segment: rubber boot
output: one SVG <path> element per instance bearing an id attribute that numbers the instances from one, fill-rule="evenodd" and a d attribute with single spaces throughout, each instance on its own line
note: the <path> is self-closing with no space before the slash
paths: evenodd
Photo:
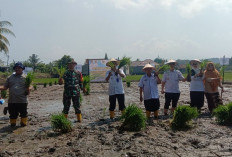
<path id="1" fill-rule="evenodd" d="M 18 119 L 10 119 L 10 123 L 11 127 L 17 126 L 16 125 L 16 120 Z"/>
<path id="2" fill-rule="evenodd" d="M 155 110 L 157 111 L 154 111 L 154 118 L 158 119 L 156 118 L 158 118 L 159 110 Z"/>
<path id="3" fill-rule="evenodd" d="M 114 111 L 110 111 L 110 119 L 112 119 L 116 116 L 115 115 Z"/>
<path id="4" fill-rule="evenodd" d="M 168 109 L 164 109 L 164 115 L 168 115 Z"/>
<path id="5" fill-rule="evenodd" d="M 150 117 L 151 112 L 147 110 L 146 111 L 146 116 L 148 120 Z"/>
<path id="6" fill-rule="evenodd" d="M 78 115 L 77 113 L 77 122 L 81 122 L 82 120 L 82 116 L 80 112 Z"/>
<path id="7" fill-rule="evenodd" d="M 68 117 L 68 114 L 64 114 L 64 116 L 67 120 Z"/>
<path id="8" fill-rule="evenodd" d="M 27 125 L 27 117 L 23 118 L 21 118 L 20 126 L 21 125 L 23 127 Z"/>

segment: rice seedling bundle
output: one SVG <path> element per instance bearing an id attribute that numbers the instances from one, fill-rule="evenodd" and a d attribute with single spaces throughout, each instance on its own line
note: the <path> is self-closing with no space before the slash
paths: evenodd
<path id="1" fill-rule="evenodd" d="M 56 131 L 60 132 L 65 133 L 72 131 L 72 126 L 71 121 L 70 121 L 66 118 L 65 118 L 63 113 L 59 114 L 53 114 L 51 117 L 51 125 L 53 130 Z"/>
<path id="2" fill-rule="evenodd" d="M 190 64 L 187 64 L 186 67 L 187 77 L 187 81 L 190 82 L 191 80 L 191 68 Z"/>
<path id="3" fill-rule="evenodd" d="M 30 72 L 29 72 L 26 77 L 25 82 L 26 89 L 27 88 L 29 88 L 32 83 L 34 79 L 34 74 Z"/>
<path id="4" fill-rule="evenodd" d="M 121 128 L 122 130 L 133 131 L 139 131 L 144 128 L 145 128 L 146 124 L 146 118 L 143 112 L 143 110 L 138 107 L 134 104 L 133 104 L 131 105 L 130 105 L 126 108 L 124 113 L 121 117 L 121 119 L 123 122 Z"/>
<path id="5" fill-rule="evenodd" d="M 213 110 L 213 114 L 216 118 L 216 120 L 219 124 L 224 125 L 232 125 L 232 102 L 229 103 L 225 105 L 219 105 L 217 108 Z"/>
<path id="6" fill-rule="evenodd" d="M 120 61 L 118 68 L 119 69 L 126 65 L 129 65 L 131 62 L 131 58 L 130 57 L 126 57 L 124 56 Z"/>
<path id="7" fill-rule="evenodd" d="M 197 117 L 199 114 L 197 108 L 189 107 L 191 106 L 181 105 L 183 106 L 178 106 L 174 112 L 174 116 L 172 121 L 171 122 L 171 126 L 172 128 L 177 130 L 182 129 L 188 127 L 188 122 L 192 120 L 192 119 Z"/>
<path id="8" fill-rule="evenodd" d="M 164 66 L 159 67 L 157 71 L 158 73 L 167 71 L 169 69 L 169 65 L 167 64 L 162 65 Z"/>
<path id="9" fill-rule="evenodd" d="M 203 70 L 205 70 L 207 63 L 206 59 L 205 61 L 202 61 L 200 65 L 200 69 L 203 73 Z"/>

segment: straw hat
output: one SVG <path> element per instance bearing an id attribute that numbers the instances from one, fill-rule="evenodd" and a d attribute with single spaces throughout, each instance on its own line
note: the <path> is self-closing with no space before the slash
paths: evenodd
<path id="1" fill-rule="evenodd" d="M 146 64 L 143 68 L 142 70 L 144 71 L 148 68 L 152 68 L 150 69 L 155 70 L 155 67 L 149 64 Z"/>
<path id="2" fill-rule="evenodd" d="M 194 59 L 190 61 L 190 64 L 193 65 L 193 63 L 201 64 L 200 63 L 202 62 L 198 59 Z"/>
<path id="3" fill-rule="evenodd" d="M 165 64 L 168 64 L 175 63 L 176 65 L 176 61 L 171 59 Z"/>
<path id="4" fill-rule="evenodd" d="M 112 62 L 117 64 L 118 66 L 119 62 L 119 61 L 113 58 L 109 60 L 106 64 L 106 66 L 107 66 L 111 67 L 109 63 Z"/>
<path id="5" fill-rule="evenodd" d="M 78 63 L 74 61 L 74 59 L 71 59 L 73 60 L 69 62 L 66 64 L 76 64 Z"/>

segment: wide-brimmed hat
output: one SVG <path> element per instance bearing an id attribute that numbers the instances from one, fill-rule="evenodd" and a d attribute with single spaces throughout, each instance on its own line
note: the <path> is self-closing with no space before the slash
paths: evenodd
<path id="1" fill-rule="evenodd" d="M 20 62 L 18 62 L 14 65 L 13 69 L 14 71 L 16 67 L 19 67 L 23 69 L 24 70 L 25 69 L 24 65 Z"/>
<path id="2" fill-rule="evenodd" d="M 190 64 L 193 65 L 193 63 L 197 63 L 200 64 L 202 62 L 198 59 L 194 59 L 190 61 Z"/>
<path id="3" fill-rule="evenodd" d="M 106 66 L 112 67 L 113 66 L 109 64 L 113 63 L 116 63 L 118 66 L 119 62 L 119 61 L 113 58 L 109 60 L 106 64 Z"/>
<path id="4" fill-rule="evenodd" d="M 144 71 L 149 68 L 152 68 L 150 69 L 155 70 L 155 67 L 150 64 L 146 64 L 143 68 L 142 71 Z"/>
<path id="5" fill-rule="evenodd" d="M 71 60 L 71 61 L 66 64 L 77 64 L 76 60 L 75 62 L 74 59 Z"/>
<path id="6" fill-rule="evenodd" d="M 165 63 L 168 64 L 175 63 L 176 65 L 176 61 L 172 59 L 171 59 L 167 62 Z"/>

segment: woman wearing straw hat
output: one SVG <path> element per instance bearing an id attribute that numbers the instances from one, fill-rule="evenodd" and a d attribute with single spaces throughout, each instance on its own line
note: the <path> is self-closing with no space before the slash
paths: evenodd
<path id="1" fill-rule="evenodd" d="M 201 111 L 202 106 L 203 108 L 204 102 L 204 90 L 203 75 L 202 71 L 199 68 L 199 66 L 201 62 L 199 59 L 195 59 L 190 61 L 190 65 L 192 66 L 191 73 L 190 91 L 190 99 L 191 101 L 190 106 L 193 107 L 197 107 L 199 114 Z"/>
<path id="2" fill-rule="evenodd" d="M 144 103 L 146 111 L 146 116 L 149 120 L 151 112 L 154 112 L 154 117 L 157 118 L 158 118 L 158 113 L 160 105 L 159 97 L 158 86 L 159 85 L 156 85 L 161 83 L 161 81 L 159 77 L 156 73 L 152 73 L 152 70 L 156 70 L 155 69 L 152 65 L 148 64 L 146 64 L 143 69 L 144 73 L 145 72 L 147 73 L 141 78 L 139 83 L 138 85 L 140 88 L 140 101 L 141 103 L 144 99 Z M 144 98 L 143 99 L 142 92 L 144 96 Z"/>
<path id="3" fill-rule="evenodd" d="M 163 94 L 165 93 L 165 102 L 164 111 L 164 115 L 166 115 L 168 114 L 168 110 L 171 102 L 172 102 L 172 110 L 171 108 L 172 114 L 177 106 L 177 105 L 180 95 L 179 85 L 179 81 L 184 81 L 186 80 L 183 76 L 181 72 L 179 70 L 175 70 L 176 61 L 174 60 L 170 60 L 165 64 L 168 64 L 170 66 L 170 70 L 166 71 L 163 76 L 162 81 L 162 88 L 161 93 Z M 165 87 L 165 91 L 164 90 Z"/>
<path id="4" fill-rule="evenodd" d="M 119 63 L 119 61 L 118 61 L 113 58 L 105 64 L 111 68 L 111 70 L 107 71 L 105 77 L 105 79 L 108 83 L 109 81 L 109 100 L 110 104 L 109 109 L 110 115 L 110 119 L 113 119 L 115 116 L 114 109 L 115 111 L 116 103 L 116 99 L 118 100 L 119 108 L 120 111 L 123 112 L 125 108 L 125 101 L 124 90 L 122 80 L 125 76 L 125 75 L 122 69 L 117 69 L 116 67 Z"/>

